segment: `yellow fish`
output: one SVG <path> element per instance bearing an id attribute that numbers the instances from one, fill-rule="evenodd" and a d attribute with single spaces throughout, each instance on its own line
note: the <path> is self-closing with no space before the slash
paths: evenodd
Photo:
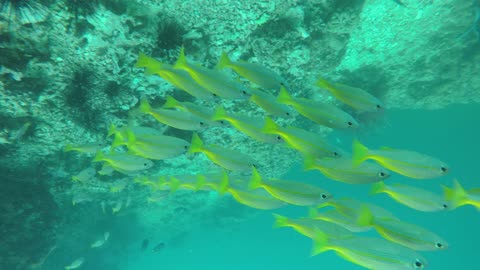
<path id="1" fill-rule="evenodd" d="M 384 167 L 390 170 L 405 176 L 416 179 L 425 179 L 439 177 L 448 173 L 449 167 L 443 162 L 435 158 L 419 153 L 412 151 L 387 148 L 382 148 L 378 150 L 371 150 L 361 144 L 358 140 L 354 140 L 353 145 L 353 153 L 352 160 L 354 165 L 358 165 L 364 161 L 370 159 L 375 161 Z"/>
<path id="2" fill-rule="evenodd" d="M 189 148 L 190 144 L 186 141 L 182 139 L 170 136 L 163 135 L 147 136 L 136 136 L 130 129 L 127 132 L 128 141 L 126 143 L 127 147 L 131 153 L 146 158 L 150 159 L 159 160 L 167 159 L 176 157 L 182 154 L 186 153 Z"/>
<path id="3" fill-rule="evenodd" d="M 459 182 L 455 178 L 454 183 L 452 189 L 443 185 L 445 199 L 451 203 L 453 209 L 465 205 L 471 205 L 475 207 L 480 210 L 480 188 L 476 188 L 465 190 Z"/>
<path id="4" fill-rule="evenodd" d="M 367 237 L 354 237 L 342 239 L 334 239 L 324 232 L 318 231 L 313 252 L 314 255 L 331 250 L 341 257 L 353 263 L 368 269 L 389 270 L 417 270 L 424 269 L 428 264 L 425 258 L 416 252 L 410 249 L 383 239 Z"/>
<path id="5" fill-rule="evenodd" d="M 142 99 L 139 108 L 142 113 L 149 114 L 155 118 L 159 122 L 172 127 L 183 130 L 199 130 L 206 127 L 205 121 L 201 118 L 189 112 L 181 111 L 166 109 L 153 109 L 150 105 L 146 99 Z"/>
<path id="6" fill-rule="evenodd" d="M 319 171 L 324 175 L 330 179 L 350 184 L 364 184 L 382 181 L 390 177 L 390 172 L 374 162 L 363 162 L 358 166 L 354 166 L 350 157 L 344 155 L 339 158 L 325 158 L 317 159 L 310 157 L 305 157 L 304 164 L 305 170 L 310 170 L 315 169 Z"/>
<path id="7" fill-rule="evenodd" d="M 209 120 L 214 116 L 214 111 L 206 108 L 203 106 L 198 105 L 190 102 L 181 102 L 170 96 L 167 96 L 165 104 L 161 107 L 168 109 L 169 108 L 175 108 L 182 111 L 186 111 L 191 113 L 205 120 L 206 123 L 210 126 L 220 126 L 223 124 L 221 123 Z"/>
<path id="8" fill-rule="evenodd" d="M 278 126 L 274 121 L 267 117 L 265 119 L 265 125 L 262 131 L 267 134 L 275 134 L 281 137 L 286 144 L 290 147 L 297 150 L 301 153 L 306 156 L 319 157 L 341 157 L 341 150 L 338 148 L 329 144 L 320 136 L 318 134 L 301 129 L 293 127 L 289 127 L 285 128 Z"/>
<path id="9" fill-rule="evenodd" d="M 203 142 L 195 132 L 192 137 L 191 145 L 189 151 L 191 153 L 204 153 L 211 161 L 220 166 L 228 170 L 237 171 L 243 171 L 250 170 L 254 166 L 255 162 L 251 157 L 240 152 L 215 145 L 209 145 L 205 146 Z"/>
<path id="10" fill-rule="evenodd" d="M 150 169 L 153 165 L 152 161 L 141 157 L 132 155 L 125 153 L 114 153 L 107 155 L 99 151 L 98 151 L 95 157 L 92 162 L 104 162 L 111 166 L 115 170 L 122 173 L 127 174 L 135 173 L 144 170 Z"/>
<path id="11" fill-rule="evenodd" d="M 235 116 L 227 114 L 222 107 L 218 107 L 211 119 L 211 120 L 216 121 L 224 120 L 228 122 L 238 130 L 248 136 L 256 140 L 261 142 L 272 143 L 277 143 L 282 142 L 281 137 L 275 135 L 269 134 L 262 132 L 263 126 L 263 120 L 259 119 L 251 118 L 244 116 Z"/>
<path id="12" fill-rule="evenodd" d="M 382 110 L 384 106 L 382 102 L 372 95 L 365 91 L 361 89 L 338 83 L 334 83 L 330 82 L 323 78 L 319 78 L 317 82 L 317 86 L 327 90 L 336 98 L 351 107 L 361 112 L 374 112 Z"/>
<path id="13" fill-rule="evenodd" d="M 310 206 L 323 203 L 331 199 L 332 195 L 327 191 L 318 187 L 300 182 L 274 179 L 270 180 L 263 180 L 261 176 L 257 170 L 253 167 L 251 180 L 249 186 L 252 189 L 262 188 L 276 198 L 290 204 L 302 206 Z"/>
<path id="14" fill-rule="evenodd" d="M 273 214 L 275 219 L 274 227 L 290 227 L 301 234 L 312 239 L 315 239 L 318 230 L 322 231 L 326 233 L 332 238 L 338 239 L 339 238 L 344 238 L 353 237 L 353 234 L 348 230 L 334 223 L 333 223 L 318 219 L 306 218 L 302 218 L 294 219 L 283 216 L 277 214 Z"/>
<path id="15" fill-rule="evenodd" d="M 81 144 L 79 145 L 67 144 L 64 148 L 64 150 L 65 152 L 74 151 L 82 153 L 96 153 L 97 151 L 102 149 L 107 146 L 105 143 L 101 142 L 94 142 L 92 143 Z"/>
<path id="16" fill-rule="evenodd" d="M 385 209 L 377 205 L 369 203 L 364 202 L 350 198 L 341 198 L 335 199 L 326 202 L 318 207 L 323 207 L 330 206 L 334 207 L 336 210 L 344 215 L 352 217 L 354 219 L 359 220 L 362 212 L 364 208 L 368 208 L 373 215 L 377 220 L 399 220 L 392 213 Z"/>
<path id="17" fill-rule="evenodd" d="M 154 74 L 158 75 L 173 85 L 177 88 L 183 90 L 196 98 L 206 100 L 210 100 L 214 98 L 214 95 L 195 82 L 186 71 L 175 69 L 170 65 L 159 62 L 154 59 L 149 57 L 142 53 L 140 53 L 135 67 L 145 67 L 148 75 Z"/>
<path id="18" fill-rule="evenodd" d="M 364 232 L 372 229 L 372 226 L 367 226 L 358 224 L 357 219 L 358 221 L 358 215 L 353 216 L 344 214 L 340 212 L 335 209 L 331 209 L 326 211 L 320 212 L 314 208 L 309 209 L 309 217 L 313 219 L 318 219 L 326 221 L 332 223 L 336 224 L 346 229 L 351 232 Z"/>
<path id="19" fill-rule="evenodd" d="M 420 226 L 399 220 L 385 219 L 376 219 L 369 209 L 366 206 L 362 211 L 360 219 L 364 224 L 362 225 L 373 226 L 380 235 L 385 239 L 412 249 L 420 251 L 429 251 L 442 250 L 448 248 L 448 243 L 438 235 Z"/>
<path id="20" fill-rule="evenodd" d="M 70 270 L 79 268 L 84 262 L 86 260 L 82 257 L 80 258 L 79 258 L 74 261 L 69 265 L 64 267 L 65 269 L 66 270 Z"/>
<path id="21" fill-rule="evenodd" d="M 393 199 L 399 203 L 409 207 L 416 210 L 426 212 L 430 212 L 443 211 L 452 209 L 450 203 L 440 195 L 424 189 L 398 184 L 387 185 L 383 182 L 378 182 L 373 184 L 371 192 L 372 194 L 385 193 Z"/>
<path id="22" fill-rule="evenodd" d="M 311 120 L 321 125 L 333 128 L 345 129 L 348 128 L 352 129 L 358 127 L 358 123 L 352 116 L 333 105 L 317 102 L 305 99 L 292 97 L 287 91 L 284 86 L 282 87 L 278 96 L 277 101 L 282 104 L 291 105 L 295 110 L 306 118 Z"/>
<path id="23" fill-rule="evenodd" d="M 268 193 L 257 190 L 253 190 L 247 191 L 240 189 L 229 187 L 227 192 L 231 194 L 234 199 L 238 202 L 247 206 L 258 209 L 267 210 L 277 209 L 286 205 L 284 202 L 273 197 Z"/>
<path id="24" fill-rule="evenodd" d="M 229 68 L 235 71 L 236 73 L 254 83 L 264 88 L 269 89 L 277 89 L 283 85 L 288 87 L 286 84 L 286 80 L 272 70 L 258 64 L 250 63 L 243 61 L 231 61 L 226 53 L 227 52 L 223 52 L 217 65 L 217 68 L 221 69 L 225 68 Z"/>
<path id="25" fill-rule="evenodd" d="M 249 100 L 251 101 L 266 111 L 268 114 L 286 118 L 292 118 L 294 115 L 294 111 L 288 106 L 277 102 L 276 97 L 265 92 L 255 89 L 251 89 L 252 95 Z"/>
<path id="26" fill-rule="evenodd" d="M 239 82 L 238 82 L 227 76 L 227 75 L 216 70 L 212 70 L 201 66 L 188 63 L 184 52 L 184 48 L 182 46 L 179 57 L 174 65 L 174 69 L 180 69 L 188 72 L 192 79 L 207 90 L 219 97 L 227 99 L 246 99 L 250 97 L 250 93 L 249 89 Z"/>

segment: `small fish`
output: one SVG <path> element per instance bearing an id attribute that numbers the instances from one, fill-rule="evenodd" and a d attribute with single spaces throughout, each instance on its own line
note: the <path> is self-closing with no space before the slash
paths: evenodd
<path id="1" fill-rule="evenodd" d="M 74 151 L 82 153 L 95 153 L 100 150 L 107 146 L 105 143 L 101 142 L 95 142 L 91 143 L 83 144 L 79 145 L 67 144 L 64 148 L 64 150 L 65 152 Z"/>
<path id="2" fill-rule="evenodd" d="M 158 252 L 162 250 L 163 248 L 164 250 L 165 245 L 166 244 L 162 242 L 158 244 L 151 250 L 154 252 Z"/>
<path id="3" fill-rule="evenodd" d="M 225 170 L 221 173 L 212 173 L 204 175 L 188 175 L 170 176 L 170 186 L 171 190 L 175 190 L 179 188 L 198 191 L 199 190 L 213 190 L 218 192 L 222 194 L 226 192 L 229 186 L 229 177 Z"/>
<path id="4" fill-rule="evenodd" d="M 95 248 L 102 247 L 108 241 L 110 236 L 110 232 L 104 232 L 103 237 L 99 239 L 98 239 L 93 243 L 91 244 L 91 248 Z"/>
<path id="5" fill-rule="evenodd" d="M 161 135 L 149 136 L 137 136 L 132 130 L 127 130 L 127 140 L 126 145 L 130 152 L 138 156 L 150 159 L 157 160 L 162 160 L 176 157 L 182 154 L 186 153 L 189 148 L 190 144 L 186 141 L 182 139 L 170 136 Z"/>
<path id="6" fill-rule="evenodd" d="M 382 110 L 384 106 L 382 102 L 372 95 L 362 89 L 349 86 L 343 84 L 330 82 L 323 78 L 319 78 L 317 82 L 317 86 L 327 90 L 336 98 L 351 107 L 358 111 L 363 112 L 374 112 Z"/>
<path id="7" fill-rule="evenodd" d="M 448 243 L 438 235 L 428 230 L 417 225 L 398 220 L 382 219 L 376 219 L 368 207 L 364 207 L 361 212 L 359 220 L 365 224 L 361 225 L 373 226 L 380 235 L 385 239 L 390 241 L 418 251 L 429 251 L 442 250 L 448 248 Z"/>
<path id="8" fill-rule="evenodd" d="M 354 237 L 342 239 L 334 239 L 322 232 L 318 231 L 313 252 L 314 255 L 330 250 L 334 251 L 341 257 L 353 263 L 368 269 L 395 270 L 416 270 L 424 269 L 428 264 L 425 258 L 416 252 L 410 249 L 383 239 L 367 237 Z"/>
<path id="9" fill-rule="evenodd" d="M 171 127 L 183 130 L 199 130 L 206 127 L 205 121 L 201 118 L 189 112 L 167 109 L 153 109 L 145 98 L 140 101 L 140 106 L 139 108 L 142 113 L 151 115 L 159 122 Z"/>
<path id="10" fill-rule="evenodd" d="M 364 184 L 382 181 L 390 177 L 390 172 L 374 162 L 363 162 L 358 166 L 354 166 L 351 159 L 348 155 L 343 154 L 341 158 L 325 158 L 317 159 L 310 157 L 305 157 L 304 164 L 305 171 L 315 169 L 319 171 L 324 175 L 330 179 L 350 184 Z"/>
<path id="11" fill-rule="evenodd" d="M 310 100 L 299 98 L 292 97 L 287 91 L 284 86 L 282 87 L 278 96 L 277 101 L 282 104 L 291 105 L 295 110 L 306 118 L 321 125 L 333 128 L 345 129 L 349 128 L 350 129 L 357 128 L 359 124 L 352 116 L 333 105 L 324 103 L 315 102 Z"/>
<path id="12" fill-rule="evenodd" d="M 238 202 L 244 205 L 254 208 L 264 210 L 270 210 L 279 208 L 285 206 L 285 202 L 284 202 L 273 197 L 268 193 L 261 190 L 252 190 L 248 191 L 231 187 L 226 191 L 231 194 L 234 199 Z"/>
<path id="13" fill-rule="evenodd" d="M 122 200 L 118 200 L 112 208 L 112 214 L 116 214 L 117 213 L 121 210 L 123 205 L 123 201 Z"/>
<path id="14" fill-rule="evenodd" d="M 200 181 L 199 185 L 199 189 L 202 190 L 214 190 L 218 192 L 220 194 L 224 194 L 231 186 L 231 180 L 229 176 L 225 170 L 221 171 L 223 172 L 215 173 L 210 173 L 199 176 L 199 181 Z"/>
<path id="15" fill-rule="evenodd" d="M 181 102 L 170 96 L 166 96 L 166 101 L 163 105 L 162 108 L 166 108 L 167 109 L 171 108 L 175 108 L 182 111 L 187 111 L 201 118 L 210 126 L 221 126 L 222 124 L 215 121 L 213 121 L 209 120 L 214 116 L 214 111 L 199 105 L 189 102 Z"/>
<path id="16" fill-rule="evenodd" d="M 313 219 L 318 219 L 333 223 L 338 225 L 352 232 L 363 232 L 371 230 L 373 226 L 367 226 L 358 224 L 357 222 L 358 216 L 352 216 L 343 214 L 335 209 L 331 209 L 323 212 L 319 212 L 314 208 L 309 209 L 309 217 Z"/>
<path id="17" fill-rule="evenodd" d="M 278 103 L 275 96 L 269 94 L 255 89 L 251 89 L 252 95 L 249 100 L 251 101 L 266 111 L 268 114 L 286 118 L 291 118 L 294 116 L 294 112 L 289 106 L 282 104 Z"/>
<path id="18" fill-rule="evenodd" d="M 102 211 L 103 214 L 106 214 L 106 205 L 105 201 L 102 200 L 100 203 L 100 204 Z"/>
<path id="19" fill-rule="evenodd" d="M 371 194 L 385 193 L 393 199 L 399 203 L 419 211 L 428 212 L 446 211 L 451 209 L 450 203 L 440 195 L 427 190 L 415 187 L 405 185 L 397 184 L 387 185 L 382 182 L 377 182 L 372 185 Z"/>
<path id="20" fill-rule="evenodd" d="M 341 150 L 338 148 L 328 143 L 319 135 L 315 133 L 309 131 L 294 127 L 290 127 L 284 128 L 277 125 L 274 121 L 267 117 L 265 119 L 265 125 L 263 128 L 263 132 L 267 134 L 275 134 L 281 137 L 286 144 L 290 147 L 297 150 L 301 153 L 306 156 L 317 157 L 341 157 Z"/>
<path id="21" fill-rule="evenodd" d="M 104 240 L 107 241 L 108 241 L 110 236 L 110 232 L 104 232 Z"/>
<path id="22" fill-rule="evenodd" d="M 258 64 L 250 63 L 243 61 L 232 61 L 225 52 L 223 52 L 217 65 L 217 69 L 229 68 L 235 71 L 236 73 L 254 83 L 264 88 L 269 89 L 278 89 L 282 85 L 287 85 L 286 80 L 278 74 L 272 70 Z"/>
<path id="23" fill-rule="evenodd" d="M 82 256 L 81 258 L 79 258 L 72 262 L 70 265 L 64 267 L 66 268 L 63 269 L 68 270 L 76 269 L 80 267 L 81 267 L 85 260 Z"/>
<path id="24" fill-rule="evenodd" d="M 364 208 L 368 208 L 376 220 L 400 220 L 387 210 L 377 205 L 369 203 L 364 202 L 350 198 L 340 198 L 338 199 L 333 199 L 324 203 L 324 204 L 318 206 L 319 208 L 323 207 L 330 206 L 334 207 L 337 211 L 344 215 L 356 220 L 360 219 L 360 216 Z"/>
<path id="25" fill-rule="evenodd" d="M 140 250 L 143 252 L 147 249 L 149 245 L 149 241 L 148 239 L 144 239 L 141 244 Z"/>
<path id="26" fill-rule="evenodd" d="M 91 248 L 97 248 L 101 247 L 105 244 L 105 240 L 104 239 L 100 239 L 98 240 L 97 240 L 91 244 Z"/>
<path id="27" fill-rule="evenodd" d="M 302 218 L 294 219 L 279 215 L 273 213 L 275 220 L 274 227 L 292 227 L 296 231 L 305 236 L 314 239 L 317 235 L 317 231 L 319 230 L 327 234 L 332 238 L 338 239 L 339 238 L 344 238 L 353 237 L 352 232 L 336 224 L 322 220 L 318 219 L 306 218 Z"/>
<path id="28" fill-rule="evenodd" d="M 227 75 L 216 70 L 212 70 L 201 66 L 188 63 L 184 52 L 184 48 L 182 46 L 178 60 L 173 67 L 175 69 L 181 69 L 189 73 L 189 74 L 194 81 L 215 95 L 227 99 L 246 99 L 250 97 L 250 90 L 240 83 L 227 76 Z"/>
<path id="29" fill-rule="evenodd" d="M 249 188 L 254 189 L 262 188 L 276 198 L 290 204 L 302 206 L 310 206 L 320 204 L 325 202 L 332 198 L 332 195 L 327 191 L 318 187 L 300 182 L 274 179 L 270 180 L 263 180 L 262 177 L 257 170 L 253 167 L 251 180 L 249 184 Z"/>
<path id="30" fill-rule="evenodd" d="M 21 140 L 27 132 L 32 124 L 31 122 L 26 122 L 22 127 L 15 132 L 14 133 L 13 135 L 9 137 L 9 141 L 12 142 L 17 142 Z"/>
<path id="31" fill-rule="evenodd" d="M 72 180 L 75 181 L 82 183 L 85 183 L 89 181 L 94 178 L 96 174 L 96 170 L 92 167 L 90 167 L 83 170 L 79 173 L 76 175 L 72 176 Z"/>
<path id="32" fill-rule="evenodd" d="M 158 75 L 176 87 L 199 99 L 210 100 L 214 98 L 214 95 L 195 82 L 186 71 L 175 69 L 170 65 L 159 62 L 153 58 L 149 57 L 143 53 L 140 53 L 137 60 L 136 67 L 145 67 L 146 75 L 156 74 Z"/>
<path id="33" fill-rule="evenodd" d="M 244 116 L 235 116 L 227 114 L 223 107 L 218 107 L 211 119 L 211 120 L 216 121 L 223 120 L 228 122 L 238 130 L 248 136 L 256 140 L 261 142 L 272 143 L 278 143 L 282 141 L 280 137 L 275 135 L 269 134 L 262 132 L 263 126 L 263 120 L 259 119 L 251 118 Z"/>
<path id="34" fill-rule="evenodd" d="M 416 179 L 426 179 L 440 177 L 448 173 L 449 167 L 444 162 L 432 157 L 414 151 L 393 149 L 384 147 L 377 150 L 371 150 L 362 144 L 358 140 L 354 140 L 353 145 L 353 152 L 352 161 L 354 165 L 360 165 L 363 161 L 371 159 L 375 161 L 384 167 L 390 170 L 405 176 Z"/>
<path id="35" fill-rule="evenodd" d="M 111 176 L 114 171 L 114 170 L 111 166 L 106 163 L 105 162 L 102 166 L 101 170 L 97 172 L 100 175 L 107 176 Z"/>
<path id="36" fill-rule="evenodd" d="M 211 161 L 220 166 L 228 170 L 237 171 L 243 171 L 250 170 L 255 163 L 255 161 L 250 157 L 240 152 L 229 149 L 215 145 L 209 145 L 205 146 L 203 142 L 195 132 L 192 137 L 191 147 L 190 145 L 189 153 L 196 153 L 200 152 L 205 154 Z"/>
<path id="37" fill-rule="evenodd" d="M 459 182 L 455 178 L 454 183 L 452 188 L 444 186 L 442 186 L 444 191 L 444 196 L 447 201 L 451 204 L 452 208 L 455 208 L 466 205 L 471 205 L 475 207 L 480 210 L 480 188 L 476 188 L 467 190 L 465 190 Z"/>
<path id="38" fill-rule="evenodd" d="M 94 200 L 91 194 L 86 192 L 87 191 L 78 191 L 73 194 L 72 201 L 72 205 L 74 206 L 79 203 L 86 202 L 90 202 Z"/>
<path id="39" fill-rule="evenodd" d="M 135 173 L 144 170 L 150 169 L 153 165 L 153 161 L 138 156 L 134 156 L 126 153 L 114 153 L 107 155 L 99 151 L 98 151 L 95 157 L 92 162 L 105 162 L 115 170 L 122 173 L 126 174 Z"/>

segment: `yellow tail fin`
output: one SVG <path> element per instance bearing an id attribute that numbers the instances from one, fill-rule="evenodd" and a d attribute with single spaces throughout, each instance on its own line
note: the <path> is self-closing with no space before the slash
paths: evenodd
<path id="1" fill-rule="evenodd" d="M 230 66 L 231 65 L 231 61 L 228 56 L 226 52 L 222 52 L 221 56 L 217 65 L 216 68 L 221 69 L 223 69 Z"/>

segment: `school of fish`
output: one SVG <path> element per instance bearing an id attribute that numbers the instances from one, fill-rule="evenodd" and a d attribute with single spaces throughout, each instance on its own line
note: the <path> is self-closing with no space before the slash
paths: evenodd
<path id="1" fill-rule="evenodd" d="M 274 227 L 290 227 L 313 241 L 312 255 L 333 251 L 341 258 L 368 269 L 384 270 L 425 269 L 429 264 L 419 252 L 444 250 L 449 246 L 446 240 L 427 229 L 400 219 L 380 206 L 333 194 L 319 186 L 297 180 L 273 179 L 264 176 L 255 159 L 220 141 L 216 144 L 206 144 L 202 138 L 203 130 L 213 127 L 231 126 L 252 139 L 263 143 L 280 144 L 296 150 L 302 155 L 305 170 L 316 170 L 331 180 L 354 185 L 371 184 L 371 194 L 384 193 L 400 204 L 422 212 L 448 211 L 466 205 L 472 205 L 480 210 L 480 188 L 465 189 L 456 179 L 451 187 L 443 186 L 443 193 L 408 185 L 391 183 L 386 181 L 394 173 L 413 179 L 430 179 L 447 175 L 450 169 L 446 162 L 416 151 L 384 147 L 372 150 L 357 140 L 353 141 L 351 153 L 330 142 L 317 133 L 297 127 L 280 125 L 282 118 L 302 117 L 311 123 L 334 129 L 355 130 L 363 124 L 338 106 L 292 95 L 292 90 L 286 80 L 273 70 L 258 64 L 232 60 L 223 52 L 215 69 L 188 61 L 183 48 L 174 64 L 163 63 L 140 52 L 135 67 L 144 69 L 146 75 L 156 75 L 198 100 L 215 102 L 221 104 L 223 99 L 251 102 L 263 110 L 263 115 L 238 115 L 219 105 L 210 108 L 191 102 L 180 101 L 171 96 L 163 96 L 165 103 L 161 108 L 154 108 L 146 97 L 142 98 L 135 113 L 151 117 L 170 128 L 188 131 L 191 135 L 191 140 L 164 135 L 162 131 L 150 127 L 130 125 L 121 127 L 111 126 L 108 132 L 113 141 L 105 152 L 107 145 L 96 143 L 66 146 L 64 150 L 95 154 L 92 166 L 72 177 L 73 181 L 85 183 L 96 174 L 109 175 L 115 172 L 126 176 L 128 181 L 148 187 L 161 198 L 178 190 L 211 191 L 230 196 L 239 203 L 257 209 L 270 210 L 292 205 L 308 208 L 308 216 L 295 218 L 274 214 Z M 385 106 L 378 98 L 359 88 L 319 78 L 315 84 L 356 113 L 381 113 Z M 220 169 L 205 174 L 180 175 L 155 175 L 147 173 L 158 161 L 185 155 L 204 155 Z M 108 232 L 91 244 L 91 248 L 101 248 L 110 237 Z M 77 269 L 85 260 L 82 256 L 64 269 Z M 375 229 L 379 237 L 364 237 L 357 233 Z M 119 192 L 125 187 L 126 181 L 111 187 L 110 192 Z M 118 202 L 112 206 L 112 213 L 120 211 L 124 203 Z M 227 75 L 222 69 L 231 69 L 240 79 Z M 94 170 L 97 163 L 102 164 L 99 171 Z M 154 195 L 149 200 L 157 200 Z"/>

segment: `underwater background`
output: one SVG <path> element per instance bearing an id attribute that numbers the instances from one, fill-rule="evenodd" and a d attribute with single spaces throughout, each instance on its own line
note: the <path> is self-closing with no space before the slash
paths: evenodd
<path id="1" fill-rule="evenodd" d="M 387 181 L 420 187 L 442 194 L 442 185 L 451 186 L 455 178 L 467 189 L 478 187 L 480 92 L 480 3 L 476 0 L 274 0 L 270 1 L 186 0 L 108 0 L 86 1 L 60 0 L 0 0 L 0 269 L 89 269 L 307 269 L 327 267 L 334 269 L 365 269 L 341 258 L 331 251 L 311 257 L 312 240 L 288 228 L 273 228 L 273 213 L 293 217 L 308 216 L 308 208 L 291 205 L 272 210 L 259 210 L 241 204 L 227 192 L 182 190 L 170 192 L 138 184 L 136 176 L 119 172 L 102 175 L 100 162 L 92 163 L 96 151 L 64 151 L 67 145 L 101 145 L 106 154 L 112 139 L 106 137 L 110 126 L 141 125 L 161 130 L 164 134 L 190 141 L 193 132 L 166 127 L 151 117 L 137 114 L 140 100 L 146 97 L 154 108 L 162 105 L 168 96 L 213 110 L 218 104 L 236 114 L 263 117 L 266 112 L 245 100 L 217 99 L 214 103 L 192 97 L 158 76 L 150 76 L 134 65 L 142 52 L 164 63 L 174 64 L 183 46 L 188 60 L 213 69 L 223 51 L 233 59 L 260 64 L 282 75 L 288 83 L 291 95 L 336 105 L 353 115 L 360 122 L 357 130 L 339 130 L 321 126 L 299 115 L 286 119 L 274 118 L 282 126 L 295 126 L 316 133 L 349 152 L 354 138 L 373 148 L 385 146 L 425 153 L 449 163 L 449 174 L 436 179 L 416 180 L 393 173 Z M 442 236 L 450 244 L 447 250 L 420 252 L 428 261 L 428 269 L 478 269 L 480 214 L 474 206 L 433 213 L 416 211 L 396 202 L 384 194 L 370 195 L 370 185 L 351 185 L 329 179 L 317 171 L 304 171 L 302 154 L 283 145 L 258 142 L 231 127 L 217 126 L 197 131 L 205 142 L 237 150 L 257 160 L 256 166 L 264 176 L 298 181 L 322 187 L 338 198 L 351 198 L 380 205 L 402 220 L 419 225 Z M 355 112 L 315 85 L 319 76 L 366 90 L 384 103 L 384 111 L 375 114 Z M 155 160 L 153 167 L 138 174 L 149 177 L 208 173 L 219 168 L 202 154 L 188 153 L 171 159 Z M 79 174 L 90 168 L 97 172 L 85 179 Z M 232 173 L 237 177 L 250 178 L 250 172 Z M 359 235 L 378 237 L 374 230 Z"/>

